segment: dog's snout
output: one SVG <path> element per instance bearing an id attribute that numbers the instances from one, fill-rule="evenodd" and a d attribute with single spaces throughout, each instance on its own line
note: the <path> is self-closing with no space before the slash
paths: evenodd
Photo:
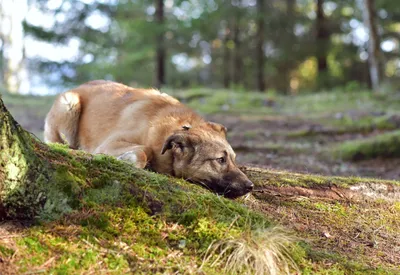
<path id="1" fill-rule="evenodd" d="M 245 184 L 245 188 L 247 192 L 249 192 L 253 190 L 254 186 L 254 185 L 251 181 L 247 181 Z"/>

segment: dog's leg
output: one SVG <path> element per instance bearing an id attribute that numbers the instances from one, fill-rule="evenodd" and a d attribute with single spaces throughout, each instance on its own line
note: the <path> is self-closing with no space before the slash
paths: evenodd
<path id="1" fill-rule="evenodd" d="M 73 92 L 67 92 L 60 95 L 56 100 L 53 106 L 47 116 L 45 120 L 44 138 L 46 143 L 53 142 L 64 143 L 61 134 L 63 134 L 65 138 L 68 143 L 70 148 L 77 149 L 79 144 L 78 137 L 78 128 L 81 111 L 81 105 L 79 95 Z"/>
<path id="2" fill-rule="evenodd" d="M 59 133 L 57 128 L 52 125 L 46 120 L 45 122 L 44 133 L 44 141 L 47 143 L 51 143 L 49 142 L 56 143 L 64 143 L 64 142 Z"/>
<path id="3" fill-rule="evenodd" d="M 113 156 L 120 160 L 121 160 L 133 163 L 137 168 L 144 168 L 148 162 L 152 157 L 152 150 L 148 147 L 141 145 L 134 144 L 123 140 L 113 139 L 107 140 L 94 151 L 95 154 L 105 154 Z"/>

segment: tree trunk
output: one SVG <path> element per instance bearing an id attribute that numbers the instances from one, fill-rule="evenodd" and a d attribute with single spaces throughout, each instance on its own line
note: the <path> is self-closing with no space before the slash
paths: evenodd
<path id="1" fill-rule="evenodd" d="M 163 0 L 157 0 L 156 5 L 156 11 L 155 13 L 156 17 L 156 21 L 158 25 L 159 31 L 157 38 L 157 42 L 156 63 L 156 87 L 159 88 L 165 84 L 165 56 L 166 56 L 165 52 L 164 29 L 164 5 Z"/>
<path id="2" fill-rule="evenodd" d="M 0 220 L 10 217 L 28 218 L 35 216 L 44 205 L 45 197 L 44 192 L 46 188 L 44 184 L 48 181 L 50 175 L 48 172 L 48 164 L 44 161 L 35 153 L 34 148 L 40 146 L 38 141 L 34 140 L 29 134 L 22 129 L 9 113 L 0 96 Z"/>
<path id="3" fill-rule="evenodd" d="M 316 11 L 317 16 L 316 19 L 316 52 L 318 67 L 318 75 L 320 84 L 324 84 L 324 81 L 326 77 L 328 67 L 327 58 L 328 49 L 329 45 L 330 35 L 327 24 L 327 20 L 326 20 L 323 8 L 324 0 L 317 0 Z"/>
<path id="4" fill-rule="evenodd" d="M 289 45 L 293 45 L 293 43 L 296 43 L 296 37 L 294 33 L 295 17 L 296 19 L 295 12 L 296 0 L 286 0 L 286 15 L 288 19 L 287 24 L 287 42 Z M 289 57 L 288 56 L 284 58 L 284 63 L 282 67 L 283 83 L 282 87 L 283 87 L 285 93 L 289 94 L 291 92 L 291 88 L 290 84 L 291 80 L 291 72 L 294 65 L 294 64 L 293 60 Z M 288 53 L 290 52 L 289 50 Z"/>
<path id="5" fill-rule="evenodd" d="M 229 46 L 230 40 L 230 33 L 229 22 L 227 22 L 227 26 L 225 27 L 223 45 L 223 85 L 226 89 L 230 87 L 230 83 L 231 79 L 230 78 L 231 66 L 230 62 L 231 58 L 231 51 Z"/>
<path id="6" fill-rule="evenodd" d="M 233 55 L 233 69 L 232 80 L 234 84 L 237 88 L 241 83 L 242 75 L 242 58 L 240 52 L 241 47 L 240 42 L 240 22 L 241 24 L 240 16 L 241 16 L 239 7 L 236 8 L 237 11 L 235 19 L 234 18 L 233 35 L 234 50 Z"/>
<path id="7" fill-rule="evenodd" d="M 98 170 L 99 163 L 94 159 L 83 156 L 79 158 L 69 155 L 65 148 L 52 149 L 35 138 L 29 133 L 22 129 L 7 110 L 0 96 L 0 221 L 6 219 L 32 219 L 36 218 L 47 219 L 54 219 L 79 207 L 83 195 L 88 182 L 93 181 L 92 171 Z M 106 173 L 104 166 L 101 173 Z"/>
<path id="8" fill-rule="evenodd" d="M 27 4 L 26 0 L 9 0 L 5 1 L 0 1 L 0 39 L 2 42 L 2 63 L 2 69 L 0 69 L 2 73 L 2 79 L 6 90 L 11 93 L 19 93 L 21 89 L 22 85 L 24 85 L 23 89 L 28 89 L 28 80 L 27 71 L 25 65 L 23 20 L 27 11 Z M 20 12 L 15 12 L 16 9 Z"/>
<path id="9" fill-rule="evenodd" d="M 381 61 L 380 40 L 377 29 L 376 21 L 375 2 L 374 0 L 363 0 L 363 12 L 364 22 L 369 32 L 368 50 L 369 56 L 368 60 L 369 64 L 369 69 L 372 88 L 374 91 L 378 91 L 380 85 L 382 73 L 381 72 Z"/>
<path id="10" fill-rule="evenodd" d="M 256 50 L 257 68 L 257 88 L 260 92 L 265 90 L 264 69 L 265 59 L 264 46 L 265 40 L 264 42 L 265 22 L 264 16 L 265 8 L 265 0 L 257 0 L 257 46 Z"/>

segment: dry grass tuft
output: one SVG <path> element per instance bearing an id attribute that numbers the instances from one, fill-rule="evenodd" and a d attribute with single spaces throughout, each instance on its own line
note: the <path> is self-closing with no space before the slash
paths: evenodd
<path id="1" fill-rule="evenodd" d="M 212 267 L 220 267 L 228 274 L 271 275 L 297 273 L 299 274 L 299 270 L 296 264 L 290 256 L 289 249 L 296 239 L 295 237 L 289 234 L 279 227 L 273 227 L 269 229 L 256 231 L 252 232 L 250 231 L 237 238 L 231 238 L 219 241 L 211 244 L 206 253 L 202 266 L 207 263 Z"/>

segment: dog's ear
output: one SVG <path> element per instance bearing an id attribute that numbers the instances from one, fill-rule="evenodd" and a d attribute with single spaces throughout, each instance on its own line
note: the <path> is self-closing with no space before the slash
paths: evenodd
<path id="1" fill-rule="evenodd" d="M 162 154 L 163 154 L 168 150 L 172 149 L 174 147 L 180 148 L 183 152 L 183 149 L 186 145 L 187 141 L 187 137 L 181 134 L 173 134 L 166 140 L 162 148 L 161 153 Z"/>
<path id="2" fill-rule="evenodd" d="M 227 129 L 226 127 L 221 124 L 212 122 L 207 122 L 207 126 L 208 124 L 211 128 L 220 133 L 225 137 L 226 137 Z"/>

